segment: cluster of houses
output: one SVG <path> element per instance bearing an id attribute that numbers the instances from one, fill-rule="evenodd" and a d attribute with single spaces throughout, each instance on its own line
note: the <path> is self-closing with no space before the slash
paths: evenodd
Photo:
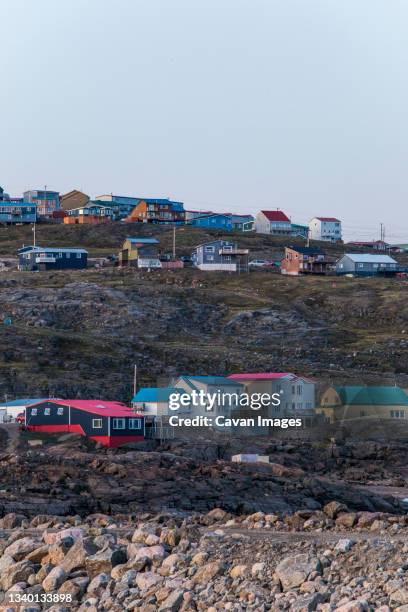
<path id="1" fill-rule="evenodd" d="M 0 421 L 16 420 L 29 431 L 47 433 L 77 433 L 110 448 L 151 438 L 163 439 L 176 436 L 174 418 L 195 422 L 201 426 L 211 420 L 211 429 L 220 433 L 246 435 L 272 435 L 284 422 L 295 423 L 302 428 L 324 425 L 365 420 L 399 420 L 408 419 L 408 390 L 395 386 L 329 386 L 321 396 L 320 401 L 316 403 L 316 381 L 307 377 L 291 373 L 234 373 L 229 376 L 182 375 L 171 380 L 168 387 L 142 387 L 132 399 L 130 406 L 114 401 L 48 398 L 14 400 L 0 404 Z M 277 402 L 259 404 L 259 398 L 280 398 Z M 175 397 L 184 398 L 176 409 L 173 403 Z M 253 424 L 247 427 L 248 417 L 260 417 L 252 420 Z M 248 397 L 255 402 L 248 408 Z M 245 396 L 247 402 L 240 401 Z"/>
<path id="2" fill-rule="evenodd" d="M 61 222 L 67 224 L 96 224 L 117 221 L 132 223 L 144 223 L 182 225 L 186 224 L 203 229 L 216 229 L 224 231 L 249 232 L 253 231 L 269 235 L 300 237 L 333 242 L 341 241 L 342 237 L 340 220 L 330 217 L 315 217 L 310 221 L 308 226 L 295 223 L 281 210 L 262 210 L 255 217 L 250 214 L 221 213 L 210 211 L 200 211 L 186 210 L 183 203 L 165 198 L 147 198 L 109 194 L 99 195 L 92 199 L 85 192 L 75 189 L 65 194 L 45 188 L 28 190 L 19 197 L 12 197 L 0 187 L 0 223 L 11 225 L 47 221 Z"/>

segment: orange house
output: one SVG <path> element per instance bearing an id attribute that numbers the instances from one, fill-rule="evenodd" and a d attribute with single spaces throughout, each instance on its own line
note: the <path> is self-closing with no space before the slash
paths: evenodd
<path id="1" fill-rule="evenodd" d="M 180 202 L 174 202 L 168 199 L 141 199 L 126 219 L 127 223 L 138 222 L 161 224 L 172 223 L 181 224 L 185 224 L 185 213 L 183 204 Z"/>

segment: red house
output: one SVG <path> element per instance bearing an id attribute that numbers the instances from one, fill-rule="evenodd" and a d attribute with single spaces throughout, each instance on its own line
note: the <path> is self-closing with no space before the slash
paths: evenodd
<path id="1" fill-rule="evenodd" d="M 72 400 L 50 399 L 25 407 L 25 426 L 28 430 L 51 433 L 66 432 L 77 433 L 109 447 L 115 447 L 132 442 L 140 442 L 144 440 L 144 417 L 121 403 L 99 400 Z"/>

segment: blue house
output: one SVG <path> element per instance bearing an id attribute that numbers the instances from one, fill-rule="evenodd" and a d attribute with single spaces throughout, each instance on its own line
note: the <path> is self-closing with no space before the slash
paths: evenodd
<path id="1" fill-rule="evenodd" d="M 19 201 L 15 202 L 8 200 L 2 200 L 0 203 L 0 223 L 10 225 L 29 223 L 35 223 L 37 219 L 37 212 L 36 205 L 32 203 L 20 202 Z"/>
<path id="2" fill-rule="evenodd" d="M 45 248 L 37 246 L 27 246 L 18 250 L 19 260 L 18 270 L 31 271 L 51 270 L 74 269 L 82 269 L 87 267 L 87 257 L 88 253 L 85 249 L 77 248 L 69 248 L 57 247 Z"/>
<path id="3" fill-rule="evenodd" d="M 194 227 L 198 227 L 208 229 L 217 229 L 225 231 L 252 231 L 254 227 L 254 219 L 252 215 L 241 215 L 229 213 L 208 213 L 210 214 L 205 214 L 191 218 L 188 223 Z"/>
<path id="4" fill-rule="evenodd" d="M 170 399 L 172 395 L 178 395 L 187 393 L 184 389 L 175 387 L 149 387 L 140 389 L 136 395 L 132 398 L 132 408 L 147 416 L 155 416 L 159 417 L 166 416 L 170 416 L 173 412 L 169 407 Z M 187 413 L 191 411 L 191 406 L 185 406 L 177 410 L 177 413 Z"/>
<path id="5" fill-rule="evenodd" d="M 239 249 L 236 243 L 223 240 L 217 240 L 209 243 L 198 245 L 192 255 L 192 260 L 194 265 L 201 270 L 214 271 L 219 270 L 233 272 L 248 272 L 248 261 L 249 249 Z"/>

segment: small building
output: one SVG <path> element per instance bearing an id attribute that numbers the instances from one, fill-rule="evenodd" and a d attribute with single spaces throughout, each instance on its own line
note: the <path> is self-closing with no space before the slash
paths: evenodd
<path id="1" fill-rule="evenodd" d="M 321 399 L 320 406 L 316 409 L 316 413 L 323 414 L 327 422 L 334 423 L 345 420 L 366 418 L 397 419 L 403 419 L 408 418 L 408 396 L 401 388 L 394 386 L 333 386 L 326 390 Z"/>
<path id="2" fill-rule="evenodd" d="M 398 262 L 388 255 L 381 254 L 371 254 L 349 253 L 344 255 L 336 262 L 336 275 L 342 275 L 349 274 L 357 276 L 373 276 L 377 275 L 392 276 L 398 272 Z"/>
<path id="3" fill-rule="evenodd" d="M 230 214 L 232 226 L 233 231 L 245 232 L 249 232 L 254 231 L 255 223 L 254 217 L 251 215 L 239 214 L 235 214 L 234 213 Z"/>
<path id="4" fill-rule="evenodd" d="M 268 234 L 278 236 L 291 235 L 292 228 L 290 220 L 282 210 L 275 210 L 270 211 L 266 210 L 262 210 L 256 215 L 255 222 L 255 230 L 257 233 Z"/>
<path id="5" fill-rule="evenodd" d="M 297 224 L 291 223 L 291 236 L 300 238 L 307 239 L 309 234 L 309 227 L 304 225 Z"/>
<path id="6" fill-rule="evenodd" d="M 298 247 L 292 246 L 290 247 L 285 247 L 285 252 L 284 257 L 281 263 L 281 273 L 283 274 L 296 276 L 306 274 L 313 274 L 322 275 L 327 273 L 328 266 L 334 261 L 326 257 L 325 253 L 318 247 Z"/>
<path id="7" fill-rule="evenodd" d="M 86 206 L 69 210 L 66 212 L 66 216 L 64 218 L 64 224 L 97 224 L 106 223 L 114 220 L 114 209 L 111 207 L 101 205 L 90 201 Z"/>
<path id="8" fill-rule="evenodd" d="M 9 200 L 0 201 L 0 223 L 5 225 L 28 224 L 37 222 L 37 209 L 36 204 Z"/>
<path id="9" fill-rule="evenodd" d="M 191 221 L 198 217 L 211 215 L 214 214 L 213 211 L 199 211 L 185 210 L 185 222 L 187 225 Z"/>
<path id="10" fill-rule="evenodd" d="M 60 204 L 61 210 L 68 211 L 80 208 L 87 206 L 90 201 L 90 197 L 88 195 L 81 191 L 75 189 L 65 194 L 61 195 L 60 200 Z"/>
<path id="11" fill-rule="evenodd" d="M 59 192 L 47 190 L 27 190 L 23 195 L 25 203 L 35 204 L 37 208 L 37 215 L 40 217 L 52 218 L 52 214 L 56 211 L 60 210 L 60 197 Z"/>
<path id="12" fill-rule="evenodd" d="M 99 400 L 77 400 L 49 399 L 25 408 L 25 426 L 28 430 L 49 433 L 58 433 L 62 432 L 75 433 L 85 436 L 105 446 L 115 447 L 134 442 L 140 442 L 144 440 L 144 417 L 121 403 Z"/>
<path id="13" fill-rule="evenodd" d="M 119 265 L 124 266 L 146 267 L 144 264 L 143 260 L 154 261 L 159 262 L 156 266 L 153 262 L 149 267 L 161 267 L 157 252 L 157 246 L 159 242 L 156 238 L 150 237 L 128 237 L 125 240 L 119 253 Z"/>
<path id="14" fill-rule="evenodd" d="M 310 238 L 314 240 L 323 241 L 334 243 L 341 241 L 342 237 L 341 222 L 339 219 L 332 217 L 315 217 L 309 221 Z"/>
<path id="15" fill-rule="evenodd" d="M 83 269 L 87 267 L 87 259 L 88 253 L 85 249 L 79 248 L 49 247 L 46 248 L 38 246 L 29 246 L 21 248 L 18 252 L 19 262 L 18 269 L 24 271 L 62 270 L 65 269 Z"/>
<path id="16" fill-rule="evenodd" d="M 201 270 L 212 271 L 248 272 L 248 263 L 249 249 L 240 249 L 236 243 L 223 240 L 217 240 L 197 246 L 195 250 L 192 254 L 192 260 L 194 265 Z"/>
<path id="17" fill-rule="evenodd" d="M 360 241 L 354 241 L 347 243 L 347 246 L 350 246 L 354 248 L 363 248 L 372 249 L 373 251 L 377 251 L 384 252 L 388 251 L 391 247 L 390 245 L 382 240 L 378 240 L 374 241 L 366 241 L 368 242 Z"/>
<path id="18" fill-rule="evenodd" d="M 162 225 L 167 224 L 183 225 L 185 222 L 185 217 L 184 204 L 181 202 L 172 201 L 168 199 L 155 199 L 145 198 L 139 200 L 126 219 L 126 222 L 132 223 L 136 222 L 141 223 L 149 223 Z"/>
<path id="19" fill-rule="evenodd" d="M 18 399 L 12 400 L 0 403 L 0 409 L 4 409 L 6 414 L 11 420 L 15 420 L 20 414 L 24 413 L 25 409 L 30 406 L 47 400 L 49 398 L 22 398 Z"/>
<path id="20" fill-rule="evenodd" d="M 176 394 L 180 395 L 181 394 L 186 393 L 184 389 L 173 387 L 147 387 L 139 390 L 132 400 L 132 407 L 138 412 L 146 416 L 163 417 L 168 417 L 175 413 L 175 411 L 169 409 L 169 399 L 171 395 Z M 177 408 L 177 414 L 182 413 L 191 413 L 191 407 L 189 406 Z"/>

